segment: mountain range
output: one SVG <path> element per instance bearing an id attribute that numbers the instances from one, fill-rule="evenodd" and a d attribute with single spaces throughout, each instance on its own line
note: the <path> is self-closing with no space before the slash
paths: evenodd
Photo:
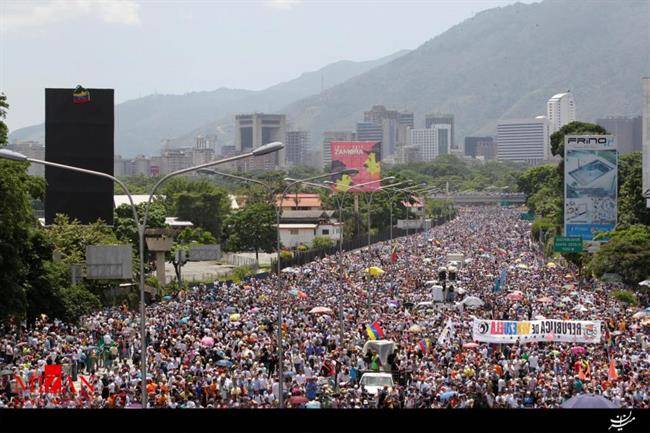
<path id="1" fill-rule="evenodd" d="M 511 5 L 487 10 L 455 26 L 412 51 L 398 53 L 370 62 L 340 62 L 261 91 L 226 89 L 182 95 L 154 95 L 118 104 L 116 110 L 116 152 L 128 157 L 140 153 L 157 155 L 162 138 L 174 138 L 172 145 L 190 145 L 197 134 L 217 133 L 220 142 L 231 140 L 235 113 L 256 111 L 286 113 L 291 127 L 309 130 L 312 135 L 312 146 L 318 147 L 324 130 L 352 129 L 372 105 L 381 104 L 390 109 L 409 110 L 416 114 L 416 127 L 423 127 L 425 114 L 436 111 L 454 113 L 457 141 L 466 135 L 494 134 L 498 119 L 528 117 L 545 114 L 546 101 L 554 94 L 570 90 L 575 96 L 578 120 L 590 121 L 609 115 L 638 115 L 641 111 L 641 76 L 650 76 L 650 38 L 648 34 L 650 3 L 646 0 L 630 0 L 618 2 L 598 2 L 583 0 L 547 0 L 540 3 Z M 42 124 L 14 131 L 11 140 L 42 137 Z M 327 86 L 320 87 L 323 75 Z"/>

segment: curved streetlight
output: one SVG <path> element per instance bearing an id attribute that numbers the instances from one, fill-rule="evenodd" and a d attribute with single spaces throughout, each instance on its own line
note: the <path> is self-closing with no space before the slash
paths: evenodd
<path id="1" fill-rule="evenodd" d="M 128 196 L 138 230 L 140 277 L 139 285 L 140 293 L 140 325 L 141 339 L 140 343 L 141 349 L 141 378 L 142 404 L 143 408 L 147 409 L 146 370 L 146 360 L 147 356 L 146 349 L 146 329 L 144 283 L 144 235 L 149 211 L 154 194 L 160 185 L 169 178 L 193 171 L 246 158 L 252 156 L 259 156 L 278 151 L 285 146 L 280 142 L 273 142 L 257 148 L 250 152 L 175 171 L 166 175 L 155 184 L 149 195 L 142 222 L 140 223 L 138 213 L 130 192 L 124 183 L 112 175 L 92 170 L 31 158 L 16 152 L 5 149 L 0 149 L 0 158 L 21 161 L 25 161 L 86 174 L 107 178 L 118 184 Z"/>

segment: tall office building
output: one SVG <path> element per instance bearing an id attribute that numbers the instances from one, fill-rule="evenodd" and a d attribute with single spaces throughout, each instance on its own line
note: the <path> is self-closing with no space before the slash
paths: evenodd
<path id="1" fill-rule="evenodd" d="M 464 149 L 465 155 L 470 157 L 475 158 L 479 155 L 479 150 L 481 150 L 482 155 L 480 156 L 485 156 L 485 151 L 489 149 L 491 145 L 494 145 L 494 138 L 490 136 L 467 136 L 464 140 Z"/>
<path id="2" fill-rule="evenodd" d="M 631 117 L 617 116 L 616 117 L 610 116 L 603 119 L 597 119 L 595 123 L 607 130 L 608 133 L 615 136 L 617 147 L 619 154 L 624 154 L 642 150 L 642 116 Z"/>
<path id="3" fill-rule="evenodd" d="M 499 160 L 506 161 L 515 161 L 532 163 L 536 163 L 550 159 L 550 139 L 548 121 L 543 115 L 537 118 L 527 119 L 512 119 L 500 121 L 497 126 L 497 156 Z"/>
<path id="4" fill-rule="evenodd" d="M 573 95 L 569 90 L 567 92 L 554 95 L 547 102 L 547 117 L 549 125 L 549 134 L 552 134 L 565 125 L 576 120 L 575 102 Z"/>
<path id="5" fill-rule="evenodd" d="M 643 193 L 646 194 L 646 207 L 650 207 L 650 129 L 650 77 L 645 77 L 643 80 L 643 124 L 642 128 L 643 144 L 643 167 L 641 171 L 643 172 Z"/>
<path id="6" fill-rule="evenodd" d="M 354 141 L 358 140 L 357 135 L 354 131 L 325 131 L 323 134 L 323 136 L 322 164 L 325 170 L 329 171 L 331 168 L 331 141 Z"/>
<path id="7" fill-rule="evenodd" d="M 434 124 L 431 128 L 415 129 L 410 129 L 410 146 L 407 147 L 406 153 L 412 153 L 412 147 L 419 149 L 419 156 L 421 161 L 431 161 L 441 155 L 450 153 L 450 149 L 449 144 L 451 140 L 451 124 Z M 413 158 L 412 155 L 407 158 Z"/>
<path id="8" fill-rule="evenodd" d="M 364 112 L 364 121 L 358 123 L 357 128 L 358 140 L 382 141 L 382 158 L 385 160 L 392 156 L 398 156 L 401 148 L 407 144 L 409 137 L 409 129 L 414 127 L 414 114 L 411 112 L 400 112 L 396 110 L 387 110 L 385 106 L 381 105 L 375 105 L 368 111 Z M 378 132 L 381 128 L 381 139 Z"/>
<path id="9" fill-rule="evenodd" d="M 430 128 L 434 125 L 440 124 L 445 125 L 451 125 L 450 134 L 450 141 L 449 146 L 450 152 L 458 152 L 463 151 L 456 146 L 455 139 L 454 115 L 450 113 L 430 113 L 425 116 L 425 128 Z"/>
<path id="10" fill-rule="evenodd" d="M 283 114 L 274 114 L 255 113 L 235 115 L 235 146 L 238 153 L 245 153 L 266 144 L 276 141 L 283 142 L 286 137 L 286 116 Z M 243 170 L 266 170 L 284 166 L 286 159 L 286 153 L 283 148 L 281 151 L 254 158 L 248 158 L 241 161 Z"/>
<path id="11" fill-rule="evenodd" d="M 309 146 L 310 135 L 308 131 L 300 130 L 295 130 L 293 131 L 288 131 L 286 135 L 285 146 L 286 160 L 286 164 L 292 166 L 305 164 L 305 154 Z"/>
<path id="12" fill-rule="evenodd" d="M 381 123 L 369 122 L 363 121 L 365 122 L 357 122 L 356 133 L 357 140 L 362 141 L 383 141 L 383 126 Z"/>

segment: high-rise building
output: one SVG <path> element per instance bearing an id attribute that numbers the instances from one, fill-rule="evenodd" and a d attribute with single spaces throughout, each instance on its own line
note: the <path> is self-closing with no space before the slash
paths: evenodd
<path id="1" fill-rule="evenodd" d="M 608 133 L 615 136 L 617 147 L 619 154 L 624 154 L 642 150 L 642 116 L 633 117 L 617 116 L 610 116 L 603 119 L 597 119 L 596 124 L 606 129 Z"/>
<path id="2" fill-rule="evenodd" d="M 440 155 L 449 154 L 450 150 L 449 146 L 451 134 L 451 124 L 435 124 L 430 128 L 419 129 L 410 129 L 410 145 L 408 148 L 414 147 L 419 149 L 420 161 L 432 161 Z M 407 152 L 412 152 L 412 149 L 408 149 Z"/>
<path id="3" fill-rule="evenodd" d="M 548 125 L 548 121 L 543 115 L 537 118 L 500 120 L 497 126 L 497 156 L 499 160 L 515 161 L 535 163 L 550 159 L 550 138 Z"/>
<path id="4" fill-rule="evenodd" d="M 331 141 L 353 141 L 357 140 L 357 134 L 353 131 L 325 131 L 323 134 L 323 140 L 322 163 L 324 169 L 329 171 L 331 168 Z"/>
<path id="5" fill-rule="evenodd" d="M 642 190 L 647 199 L 646 206 L 650 207 L 650 180 L 650 77 L 644 77 L 642 81 L 643 83 L 643 97 L 642 106 L 643 112 L 642 131 L 643 143 L 642 158 L 643 162 L 642 169 L 642 179 L 643 185 Z"/>
<path id="6" fill-rule="evenodd" d="M 382 105 L 374 105 L 370 111 L 364 112 L 364 122 L 370 122 L 378 124 L 381 124 L 383 120 L 388 119 L 392 119 L 398 121 L 400 117 L 398 111 L 394 110 L 388 110 Z"/>
<path id="7" fill-rule="evenodd" d="M 481 159 L 485 161 L 492 160 L 497 160 L 497 143 L 493 140 L 491 141 L 482 141 L 477 143 L 476 150 L 476 158 Z"/>
<path id="8" fill-rule="evenodd" d="M 450 140 L 449 144 L 450 154 L 453 150 L 453 153 L 463 151 L 457 147 L 455 141 L 455 128 L 454 115 L 450 113 L 430 113 L 425 116 L 425 128 L 430 128 L 434 125 L 440 124 L 447 125 L 451 125 L 450 132 Z"/>
<path id="9" fill-rule="evenodd" d="M 283 114 L 274 114 L 255 113 L 236 115 L 235 120 L 236 125 L 235 130 L 235 147 L 239 153 L 245 153 L 266 144 L 276 141 L 282 142 L 286 137 L 286 116 Z M 284 166 L 286 159 L 286 151 L 283 149 L 278 152 L 276 152 L 259 157 L 245 159 L 240 162 L 244 171 L 250 170 L 266 170 Z"/>
<path id="10" fill-rule="evenodd" d="M 362 141 L 382 141 L 384 131 L 382 123 L 369 122 L 365 121 L 363 122 L 357 122 L 356 133 L 357 140 Z"/>
<path id="11" fill-rule="evenodd" d="M 291 166 L 300 165 L 304 165 L 305 161 L 305 153 L 309 147 L 310 135 L 308 131 L 300 130 L 295 130 L 293 131 L 288 131 L 286 135 L 285 146 L 286 160 L 286 164 Z"/>
<path id="12" fill-rule="evenodd" d="M 489 148 L 490 144 L 494 144 L 494 138 L 490 136 L 467 136 L 464 140 L 464 149 L 465 155 L 474 158 L 478 157 L 478 148 L 484 149 Z M 485 150 L 482 151 L 485 152 Z"/>
<path id="13" fill-rule="evenodd" d="M 549 134 L 552 134 L 565 125 L 576 120 L 575 102 L 573 95 L 569 90 L 567 92 L 554 95 L 547 102 L 547 117 L 549 125 Z"/>
<path id="14" fill-rule="evenodd" d="M 191 148 L 184 148 L 182 149 L 171 149 L 163 150 L 161 157 L 161 161 L 160 174 L 167 174 L 179 170 L 191 167 L 193 166 L 193 153 Z"/>

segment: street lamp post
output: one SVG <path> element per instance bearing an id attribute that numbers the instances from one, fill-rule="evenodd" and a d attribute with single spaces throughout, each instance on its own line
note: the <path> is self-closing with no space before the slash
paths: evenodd
<path id="1" fill-rule="evenodd" d="M 144 236 L 149 209 L 154 195 L 158 187 L 166 180 L 174 176 L 201 169 L 253 156 L 259 156 L 278 151 L 285 146 L 279 142 L 274 142 L 262 146 L 250 152 L 176 171 L 166 175 L 155 184 L 150 194 L 146 205 L 142 223 L 140 223 L 138 213 L 130 192 L 124 183 L 112 175 L 82 168 L 27 157 L 19 153 L 0 148 L 0 158 L 22 161 L 26 161 L 39 164 L 96 176 L 107 178 L 118 184 L 128 196 L 138 230 L 140 279 L 139 283 L 140 295 L 140 319 L 141 373 L 142 408 L 147 409 L 146 370 L 146 329 L 144 283 Z"/>
<path id="2" fill-rule="evenodd" d="M 393 188 L 397 186 L 405 184 L 411 181 L 403 181 L 396 183 L 382 186 L 372 191 L 368 194 L 367 207 L 368 205 L 367 216 L 367 229 L 368 247 L 370 246 L 371 236 L 370 232 L 371 226 L 371 210 L 372 200 L 375 192 L 385 190 L 389 188 Z M 392 180 L 396 178 L 392 176 L 380 180 L 382 181 L 387 180 Z M 392 223 L 392 217 L 391 220 Z M 392 226 L 391 229 L 392 232 Z"/>

